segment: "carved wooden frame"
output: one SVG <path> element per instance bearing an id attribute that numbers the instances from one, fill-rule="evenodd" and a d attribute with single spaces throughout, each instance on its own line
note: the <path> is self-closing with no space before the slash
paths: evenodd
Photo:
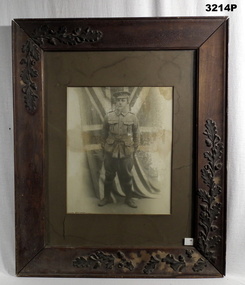
<path id="1" fill-rule="evenodd" d="M 107 277 L 222 277 L 225 273 L 226 213 L 226 117 L 227 105 L 226 101 L 227 83 L 227 41 L 228 21 L 226 17 L 206 17 L 201 18 L 145 18 L 103 19 L 17 19 L 13 21 L 13 62 L 15 141 L 15 180 L 16 214 L 16 272 L 18 276 Z M 111 248 L 51 247 L 45 243 L 45 213 L 47 205 L 45 198 L 46 189 L 44 181 L 45 175 L 45 121 L 44 117 L 45 105 L 43 94 L 44 85 L 43 76 L 43 54 L 47 51 L 89 51 L 112 50 L 186 50 L 184 49 L 197 50 L 196 83 L 196 109 L 195 134 L 196 154 L 194 175 L 196 183 L 193 193 L 195 197 L 195 211 L 193 215 L 195 234 L 193 247 L 163 248 Z"/>

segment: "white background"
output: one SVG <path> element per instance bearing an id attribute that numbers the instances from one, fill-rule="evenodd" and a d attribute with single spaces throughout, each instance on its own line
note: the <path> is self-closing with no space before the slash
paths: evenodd
<path id="1" fill-rule="evenodd" d="M 1 98 L 0 103 L 0 198 L 0 284 L 36 284 L 67 284 L 110 284 L 149 284 L 153 285 L 157 284 L 170 285 L 179 284 L 183 285 L 200 284 L 227 284 L 232 285 L 245 284 L 245 262 L 244 258 L 245 250 L 245 150 L 245 73 L 245 0 L 239 0 L 161 0 L 157 1 L 151 0 L 48 0 L 0 0 L 0 94 Z M 224 279 L 177 280 L 167 279 L 163 280 L 115 279 L 64 279 L 15 278 L 14 207 L 14 179 L 13 146 L 12 76 L 11 39 L 11 19 L 18 18 L 94 17 L 154 17 L 157 16 L 230 16 L 229 47 L 229 86 L 228 101 L 229 105 L 228 140 L 228 196 L 227 275 Z M 239 7 L 233 12 L 205 12 L 206 3 L 215 4 L 222 4 L 235 3 Z"/>

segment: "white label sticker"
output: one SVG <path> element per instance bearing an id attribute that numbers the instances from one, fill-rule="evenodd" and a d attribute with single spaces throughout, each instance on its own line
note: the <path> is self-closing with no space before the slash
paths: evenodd
<path id="1" fill-rule="evenodd" d="M 193 246 L 193 242 L 194 242 L 193 238 L 184 238 L 184 245 L 187 246 Z"/>

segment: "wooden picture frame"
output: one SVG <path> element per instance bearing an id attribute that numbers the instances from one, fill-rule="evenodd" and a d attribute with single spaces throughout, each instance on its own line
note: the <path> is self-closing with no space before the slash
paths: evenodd
<path id="1" fill-rule="evenodd" d="M 132 277 L 165 278 L 222 277 L 225 273 L 226 219 L 226 180 L 227 76 L 228 19 L 224 17 L 192 17 L 188 18 L 136 18 L 86 19 L 16 19 L 12 21 L 13 36 L 14 121 L 15 125 L 15 194 L 16 216 L 16 275 L 21 276 L 70 277 Z M 151 245 L 134 244 L 94 245 L 49 243 L 49 222 L 50 200 L 48 196 L 50 185 L 47 181 L 49 175 L 47 162 L 49 154 L 47 143 L 49 139 L 47 132 L 47 105 L 45 66 L 45 54 L 59 52 L 76 53 L 98 52 L 179 51 L 190 51 L 194 54 L 194 73 L 193 123 L 193 166 L 191 176 L 193 182 L 191 192 L 192 199 L 191 230 L 194 245 L 167 246 L 164 244 L 154 243 L 154 237 Z M 182 220 L 172 226 L 177 232 Z"/>

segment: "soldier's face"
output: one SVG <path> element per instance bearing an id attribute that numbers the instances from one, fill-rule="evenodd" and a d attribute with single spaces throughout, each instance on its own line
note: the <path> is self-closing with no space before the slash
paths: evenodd
<path id="1" fill-rule="evenodd" d="M 117 98 L 116 103 L 116 108 L 120 110 L 124 110 L 122 109 L 126 108 L 128 101 L 127 103 L 127 98 Z"/>

